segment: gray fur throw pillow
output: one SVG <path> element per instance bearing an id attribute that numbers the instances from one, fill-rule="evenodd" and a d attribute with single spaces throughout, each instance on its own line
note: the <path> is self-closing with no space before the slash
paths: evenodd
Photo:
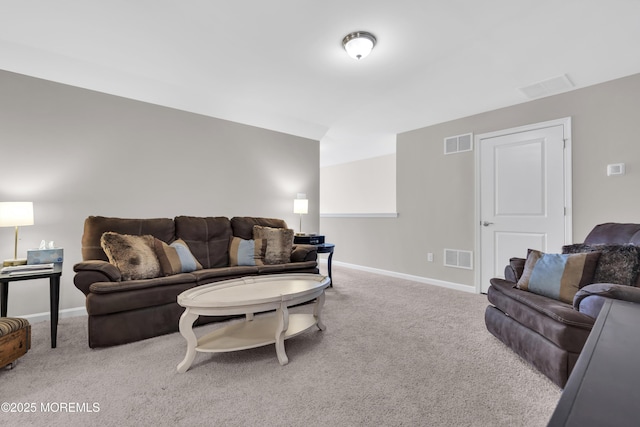
<path id="1" fill-rule="evenodd" d="M 635 286 L 640 268 L 640 247 L 633 245 L 597 244 L 575 244 L 563 246 L 563 253 L 567 254 L 571 253 L 600 252 L 601 254 L 599 261 L 594 274 L 593 283 L 608 283 Z"/>
<path id="2" fill-rule="evenodd" d="M 154 237 L 150 235 L 145 235 L 141 236 L 133 235 L 120 234 L 113 232 L 105 232 L 101 237 L 100 243 L 110 262 L 119 269 L 123 280 L 129 280 L 153 278 L 159 277 L 161 271 L 158 259 L 154 249 Z"/>
<path id="3" fill-rule="evenodd" d="M 264 259 L 264 264 L 281 264 L 290 262 L 293 243 L 293 239 L 294 231 L 291 229 L 267 227 L 256 225 L 253 228 L 253 239 L 265 239 L 267 243 Z"/>

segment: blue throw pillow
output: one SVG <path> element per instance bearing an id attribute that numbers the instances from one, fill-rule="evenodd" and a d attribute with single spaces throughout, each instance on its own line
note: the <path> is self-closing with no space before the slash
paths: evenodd
<path id="1" fill-rule="evenodd" d="M 155 239 L 154 246 L 156 254 L 162 270 L 165 276 L 181 273 L 191 272 L 203 268 L 193 255 L 184 241 L 179 239 L 169 245 L 159 239 Z"/>
<path id="2" fill-rule="evenodd" d="M 267 241 L 265 239 L 245 240 L 238 237 L 232 237 L 230 241 L 229 252 L 229 266 L 260 266 L 264 265 L 264 259 Z"/>
<path id="3" fill-rule="evenodd" d="M 592 282 L 600 253 L 596 252 L 575 254 L 548 254 L 535 250 L 530 250 L 525 265 L 523 273 L 517 284 L 517 288 L 572 304 L 574 296 L 579 289 Z"/>

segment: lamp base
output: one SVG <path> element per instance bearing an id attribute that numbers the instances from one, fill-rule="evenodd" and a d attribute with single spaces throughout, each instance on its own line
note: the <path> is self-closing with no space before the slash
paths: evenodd
<path id="1" fill-rule="evenodd" d="M 3 267 L 9 266 L 13 266 L 26 265 L 27 263 L 27 259 L 25 258 L 21 259 L 12 259 L 4 260 L 3 263 Z"/>

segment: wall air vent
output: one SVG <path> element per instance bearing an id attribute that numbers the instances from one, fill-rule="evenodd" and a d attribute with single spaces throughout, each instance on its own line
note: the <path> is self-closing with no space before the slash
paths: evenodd
<path id="1" fill-rule="evenodd" d="M 556 76 L 518 89 L 525 94 L 529 99 L 534 99 L 559 93 L 567 91 L 573 88 L 573 84 L 566 75 Z"/>
<path id="2" fill-rule="evenodd" d="M 470 151 L 471 151 L 473 147 L 473 136 L 472 132 L 467 134 L 460 135 L 444 138 L 444 155 Z"/>
<path id="3" fill-rule="evenodd" d="M 460 268 L 467 269 L 473 269 L 473 255 L 472 251 L 466 251 L 450 249 L 444 249 L 444 265 L 450 267 Z"/>

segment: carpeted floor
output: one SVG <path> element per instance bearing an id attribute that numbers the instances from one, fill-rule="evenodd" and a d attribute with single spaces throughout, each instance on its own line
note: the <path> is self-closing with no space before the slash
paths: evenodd
<path id="1" fill-rule="evenodd" d="M 483 316 L 487 297 L 334 266 L 335 287 L 328 290 L 323 316 L 327 331 L 312 330 L 286 341 L 289 365 L 279 366 L 273 345 L 225 354 L 198 354 L 189 372 L 178 375 L 175 367 L 183 359 L 187 344 L 179 333 L 116 347 L 92 350 L 87 347 L 86 318 L 61 319 L 58 330 L 58 349 L 50 349 L 48 321 L 32 325 L 32 348 L 12 370 L 0 370 L 0 402 L 14 403 L 12 410 L 34 410 L 28 413 L 0 412 L 0 426 L 132 426 L 157 425 L 222 426 L 528 426 L 545 426 L 562 392 L 486 331 Z M 198 336 L 221 325 L 214 324 L 195 329 Z M 310 310 L 310 305 L 293 310 Z"/>

